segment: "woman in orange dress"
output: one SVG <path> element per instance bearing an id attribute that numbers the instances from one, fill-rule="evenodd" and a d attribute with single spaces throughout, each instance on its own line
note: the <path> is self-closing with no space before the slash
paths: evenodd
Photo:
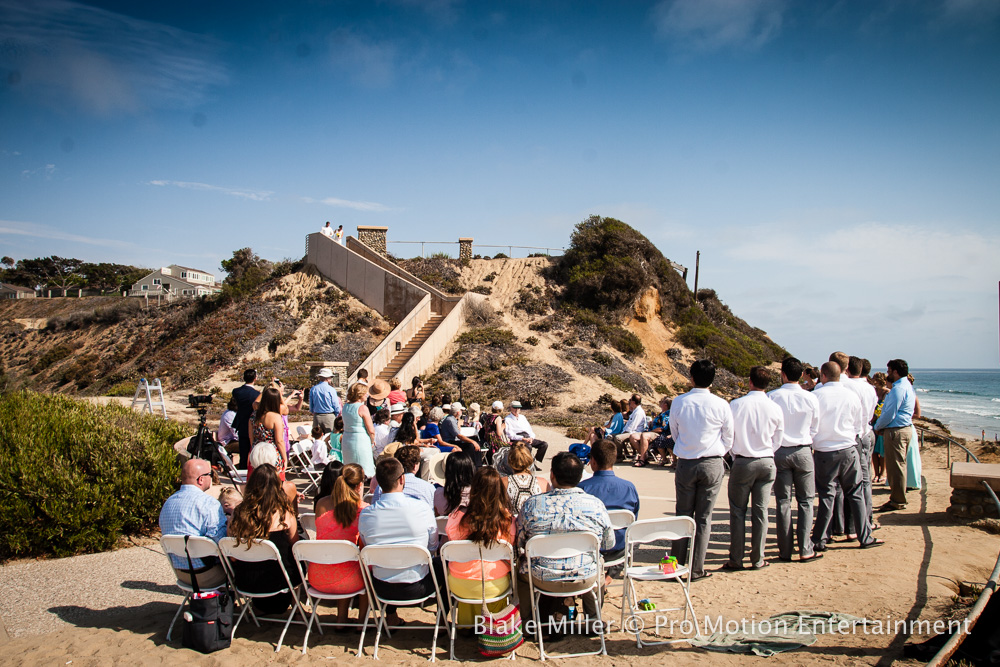
<path id="1" fill-rule="evenodd" d="M 316 540 L 342 540 L 359 544 L 358 520 L 362 509 L 368 505 L 361 500 L 365 478 L 363 468 L 357 464 L 349 464 L 344 466 L 334 485 L 333 493 L 319 500 L 316 506 Z M 353 562 L 330 565 L 311 564 L 308 573 L 309 585 L 322 592 L 332 594 L 345 594 L 365 589 L 359 563 Z M 338 623 L 345 624 L 348 620 L 349 599 L 338 600 Z M 359 598 L 359 620 L 365 617 L 367 610 L 367 598 L 363 593 Z"/>

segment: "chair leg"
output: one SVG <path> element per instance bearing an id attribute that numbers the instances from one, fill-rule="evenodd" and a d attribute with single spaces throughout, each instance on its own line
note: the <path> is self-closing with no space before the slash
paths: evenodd
<path id="1" fill-rule="evenodd" d="M 312 603 L 312 613 L 309 622 L 306 627 L 306 631 L 304 636 L 302 654 L 307 654 L 309 636 L 313 623 L 318 621 L 318 603 Z M 317 626 L 321 629 L 321 624 L 317 623 Z"/>
<path id="2" fill-rule="evenodd" d="M 538 642 L 541 661 L 546 661 L 546 656 L 544 646 L 543 629 L 540 621 L 539 608 L 539 601 L 541 596 L 534 589 L 533 584 L 529 579 L 529 584 L 530 592 L 533 602 L 533 607 L 532 612 L 535 623 L 536 638 Z"/>
<path id="3" fill-rule="evenodd" d="M 450 642 L 449 659 L 453 661 L 455 660 L 455 653 L 454 649 L 455 645 L 455 640 L 457 629 L 457 609 L 458 603 L 452 598 L 451 605 L 451 612 L 450 610 L 451 621 L 449 630 Z"/>
<path id="4" fill-rule="evenodd" d="M 357 655 L 358 657 L 362 656 L 364 640 L 368 625 L 369 618 L 374 617 L 374 603 L 370 603 L 362 624 L 362 630 L 359 642 Z"/>
<path id="5" fill-rule="evenodd" d="M 185 595 L 176 612 L 169 627 L 166 636 L 166 640 L 167 642 L 171 641 L 172 630 L 177 620 L 180 616 L 186 603 L 190 596 L 186 591 Z"/>
<path id="6" fill-rule="evenodd" d="M 435 619 L 435 625 L 433 633 L 430 661 L 435 663 L 436 659 L 436 647 L 440 623 L 443 615 L 441 603 L 439 599 Z"/>
<path id="7" fill-rule="evenodd" d="M 275 653 L 279 652 L 282 646 L 284 638 L 296 612 L 296 607 L 298 602 L 297 599 L 294 603 L 293 609 L 291 611 L 282 630 L 278 643 L 275 649 Z"/>
<path id="8" fill-rule="evenodd" d="M 607 655 L 603 621 L 601 613 L 602 606 L 602 597 L 600 593 L 600 588 L 602 583 L 601 574 L 599 571 L 598 580 L 595 586 L 596 586 L 591 592 L 595 600 L 595 604 L 597 609 L 598 623 L 598 631 L 601 644 L 601 655 Z"/>

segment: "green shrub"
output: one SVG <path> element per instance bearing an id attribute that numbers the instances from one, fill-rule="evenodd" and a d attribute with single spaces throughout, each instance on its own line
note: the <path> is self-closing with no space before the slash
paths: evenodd
<path id="1" fill-rule="evenodd" d="M 612 356 L 606 353 L 598 351 L 592 352 L 591 358 L 597 363 L 603 366 L 607 367 L 611 366 L 614 360 Z"/>
<path id="2" fill-rule="evenodd" d="M 660 383 L 660 384 L 655 385 L 654 389 L 658 394 L 663 395 L 670 393 L 670 388 L 664 384 Z"/>
<path id="3" fill-rule="evenodd" d="M 552 325 L 551 321 L 547 320 L 543 320 L 528 325 L 529 330 L 537 331 L 542 332 L 548 332 L 552 330 Z"/>
<path id="4" fill-rule="evenodd" d="M 429 255 L 429 259 L 435 260 L 438 259 L 451 259 L 451 255 L 445 251 L 439 251 L 437 252 L 433 252 Z"/>
<path id="5" fill-rule="evenodd" d="M 619 326 L 608 326 L 600 332 L 610 345 L 622 353 L 630 357 L 634 357 L 642 355 L 645 351 L 644 345 L 636 335 L 624 328 Z"/>
<path id="6" fill-rule="evenodd" d="M 495 347 L 500 347 L 514 343 L 515 337 L 512 331 L 495 327 L 482 327 L 471 329 L 458 336 L 457 341 L 460 344 L 477 344 Z"/>
<path id="7" fill-rule="evenodd" d="M 504 253 L 500 252 L 495 255 L 494 255 L 493 259 L 506 259 L 510 258 Z"/>
<path id="8" fill-rule="evenodd" d="M 525 342 L 530 345 L 535 346 L 537 346 L 539 342 L 538 338 L 534 336 L 529 336 L 526 340 Z"/>
<path id="9" fill-rule="evenodd" d="M 589 429 L 585 426 L 572 426 L 566 428 L 566 436 L 572 440 L 577 441 L 586 441 L 589 436 Z"/>
<path id="10" fill-rule="evenodd" d="M 173 443 L 191 433 L 186 426 L 135 412 L 119 405 L 98 406 L 64 397 L 21 391 L 0 395 L 0 489 L 0 560 L 43 555 L 63 556 L 107 550 L 122 536 L 145 533 L 155 527 L 162 503 L 174 490 L 179 471 Z"/>
<path id="11" fill-rule="evenodd" d="M 617 374 L 608 374 L 600 377 L 617 389 L 627 392 L 631 392 L 634 390 L 632 386 Z"/>
<path id="12" fill-rule="evenodd" d="M 58 345 L 45 352 L 32 366 L 31 371 L 33 375 L 39 373 L 73 354 L 75 348 L 70 345 Z"/>
<path id="13" fill-rule="evenodd" d="M 497 272 L 492 272 L 487 275 L 483 277 L 483 281 L 487 282 L 491 282 L 495 280 L 497 276 Z"/>
<path id="14" fill-rule="evenodd" d="M 492 288 L 488 286 L 482 285 L 478 285 L 473 287 L 470 291 L 476 293 L 484 295 L 492 295 Z"/>

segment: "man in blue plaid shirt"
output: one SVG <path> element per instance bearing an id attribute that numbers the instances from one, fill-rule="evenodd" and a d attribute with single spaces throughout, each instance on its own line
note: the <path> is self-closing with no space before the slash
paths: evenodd
<path id="1" fill-rule="evenodd" d="M 212 487 L 211 467 L 207 460 L 194 458 L 183 464 L 180 489 L 166 500 L 159 516 L 160 529 L 163 535 L 183 535 L 208 537 L 217 542 L 227 533 L 227 519 L 220 502 L 206 492 Z M 225 579 L 225 573 L 220 563 L 192 558 L 192 565 L 200 588 L 210 588 L 221 584 Z M 177 571 L 178 578 L 190 584 L 190 569 L 186 558 L 170 556 Z"/>
<path id="2" fill-rule="evenodd" d="M 528 540 L 533 536 L 583 531 L 597 535 L 602 551 L 614 548 L 615 536 L 604 502 L 578 488 L 583 472 L 583 462 L 571 452 L 561 452 L 552 459 L 550 477 L 553 488 L 550 492 L 533 496 L 526 500 L 517 519 L 517 547 L 520 554 Z M 567 558 L 538 558 L 533 560 L 531 572 L 527 572 L 526 559 L 521 559 L 521 579 L 531 576 L 533 585 L 540 590 L 558 593 L 596 581 L 601 571 L 601 563 L 588 554 Z M 540 612 L 543 619 L 555 612 L 558 599 L 542 596 Z M 595 620 L 600 618 L 593 596 L 585 595 L 582 600 L 587 617 Z"/>

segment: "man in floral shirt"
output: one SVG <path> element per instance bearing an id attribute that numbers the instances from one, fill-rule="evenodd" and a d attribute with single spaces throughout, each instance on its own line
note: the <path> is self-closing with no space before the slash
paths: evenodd
<path id="1" fill-rule="evenodd" d="M 526 500 L 517 519 L 517 547 L 520 554 L 528 540 L 534 536 L 581 531 L 591 532 L 597 536 L 602 550 L 612 549 L 615 544 L 615 536 L 609 516 L 602 501 L 577 487 L 582 477 L 583 463 L 576 455 L 562 451 L 552 459 L 550 477 L 552 488 L 550 492 L 533 496 Z M 557 593 L 596 581 L 603 566 L 590 555 L 582 555 L 569 558 L 535 558 L 530 573 L 527 570 L 527 558 L 521 558 L 521 579 L 531 576 L 533 585 L 540 590 Z M 540 615 L 544 619 L 558 610 L 559 599 L 542 596 Z M 593 596 L 584 595 L 583 604 L 587 617 L 597 620 L 601 619 Z"/>

